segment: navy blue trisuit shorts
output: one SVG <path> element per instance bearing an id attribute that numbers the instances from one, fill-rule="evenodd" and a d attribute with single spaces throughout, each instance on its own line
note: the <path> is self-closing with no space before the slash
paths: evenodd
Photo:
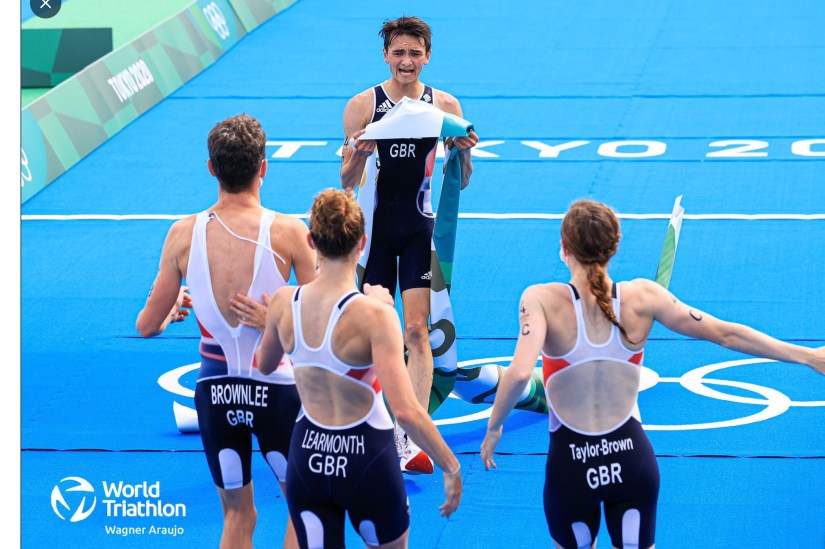
<path id="1" fill-rule="evenodd" d="M 546 470 L 544 493 L 545 514 L 552 539 L 566 548 L 579 548 L 583 540 L 595 540 L 598 531 L 603 503 L 608 531 L 614 547 L 637 546 L 643 549 L 653 545 L 655 538 L 656 508 L 660 481 L 658 465 L 653 449 L 639 421 L 631 417 L 622 425 L 609 433 L 600 435 L 586 435 L 575 432 L 563 425 L 551 433 Z"/>
<path id="2" fill-rule="evenodd" d="M 400 469 L 392 429 L 376 429 L 364 422 L 354 427 L 333 429 L 319 426 L 303 415 L 294 427 L 287 471 L 286 495 L 290 514 L 302 549 L 341 548 L 345 546 L 344 515 L 347 514 L 353 527 L 368 545 L 378 545 L 394 541 L 406 532 L 410 523 L 410 507 Z"/>

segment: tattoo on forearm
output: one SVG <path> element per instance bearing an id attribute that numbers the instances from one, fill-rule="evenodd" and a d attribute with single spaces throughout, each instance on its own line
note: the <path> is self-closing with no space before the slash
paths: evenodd
<path id="1" fill-rule="evenodd" d="M 147 297 L 148 298 L 152 294 L 154 287 L 154 282 L 150 287 Z"/>
<path id="2" fill-rule="evenodd" d="M 530 331 L 529 324 L 524 324 L 522 327 L 521 334 L 524 335 L 529 335 L 530 333 Z"/>
<path id="3" fill-rule="evenodd" d="M 697 311 L 695 311 L 691 309 L 690 311 L 689 309 L 689 314 L 696 322 L 701 321 L 703 317 L 701 313 Z"/>

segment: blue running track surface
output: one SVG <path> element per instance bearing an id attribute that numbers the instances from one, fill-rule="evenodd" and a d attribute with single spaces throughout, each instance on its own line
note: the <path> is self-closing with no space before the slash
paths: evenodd
<path id="1" fill-rule="evenodd" d="M 610 272 L 613 279 L 653 278 L 675 196 L 687 208 L 670 289 L 690 305 L 805 346 L 825 346 L 821 266 L 825 265 L 825 3 L 817 0 L 778 2 L 644 1 L 388 2 L 302 0 L 243 39 L 218 62 L 107 142 L 22 206 L 22 543 L 27 548 L 83 547 L 215 547 L 221 532 L 221 509 L 197 436 L 177 432 L 172 403 L 192 406 L 199 330 L 191 319 L 150 340 L 140 339 L 133 325 L 155 275 L 163 239 L 173 220 L 211 205 L 217 185 L 206 169 L 206 135 L 216 122 L 243 111 L 260 119 L 267 133 L 270 170 L 261 192 L 265 206 L 290 214 L 305 214 L 318 190 L 338 186 L 343 109 L 349 97 L 389 77 L 378 35 L 383 20 L 405 14 L 423 17 L 433 28 L 433 54 L 421 80 L 456 96 L 480 137 L 472 183 L 462 194 L 452 291 L 459 341 L 459 361 L 507 365 L 517 336 L 517 299 L 529 283 L 568 280 L 558 257 L 560 215 L 578 197 L 605 201 L 621 214 L 623 240 Z M 658 547 L 817 548 L 825 547 L 825 378 L 802 366 L 757 360 L 656 327 L 646 351 L 646 366 L 655 382 L 639 396 L 643 421 L 659 458 L 662 480 L 656 542 Z M 450 398 L 434 417 L 461 461 L 466 487 L 461 507 L 450 521 L 437 516 L 443 493 L 440 475 L 405 477 L 412 510 L 410 544 L 412 548 L 476 548 L 551 547 L 542 509 L 544 462 L 549 439 L 546 416 L 515 411 L 506 423 L 496 471 L 484 472 L 478 453 L 490 406 Z M 287 506 L 263 459 L 255 455 L 253 473 L 259 517 L 254 541 L 258 547 L 281 547 Z M 120 483 L 157 487 L 162 505 L 185 505 L 185 516 L 120 517 L 110 488 Z M 86 479 L 93 492 L 67 492 L 72 507 L 96 505 L 84 521 L 61 520 L 52 509 L 53 489 L 70 487 L 69 476 Z M 348 525 L 348 546 L 363 544 Z M 611 547 L 603 526 L 598 547 Z"/>

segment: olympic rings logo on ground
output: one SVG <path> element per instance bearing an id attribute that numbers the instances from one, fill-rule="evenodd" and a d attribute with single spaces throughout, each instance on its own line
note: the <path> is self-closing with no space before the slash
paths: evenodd
<path id="1" fill-rule="evenodd" d="M 698 395 L 729 402 L 765 406 L 761 411 L 751 415 L 723 421 L 680 425 L 644 425 L 645 430 L 658 430 L 663 431 L 711 429 L 740 426 L 767 420 L 779 416 L 792 407 L 825 407 L 825 401 L 793 401 L 785 394 L 775 389 L 752 383 L 728 380 L 708 379 L 705 376 L 714 372 L 730 368 L 761 363 L 777 362 L 769 359 L 752 358 L 747 359 L 728 361 L 701 367 L 690 371 L 677 378 L 661 378 L 651 370 L 644 368 L 641 390 L 646 389 L 663 382 L 678 383 L 686 389 Z M 737 396 L 712 389 L 707 385 L 733 387 L 761 395 L 762 399 Z M 648 378 L 649 387 L 645 383 L 645 372 L 656 378 Z"/>
<path id="2" fill-rule="evenodd" d="M 727 402 L 759 406 L 763 408 L 755 413 L 737 418 L 712 422 L 685 424 L 643 424 L 645 429 L 651 431 L 670 431 L 716 429 L 734 427 L 765 421 L 781 415 L 793 407 L 825 407 L 825 400 L 811 401 L 795 401 L 780 391 L 766 386 L 742 381 L 707 378 L 709 374 L 731 368 L 755 364 L 777 362 L 772 360 L 759 358 L 752 358 L 715 363 L 693 369 L 678 377 L 661 377 L 653 370 L 647 367 L 642 367 L 640 386 L 640 392 L 648 390 L 661 383 L 677 383 L 692 393 L 708 398 Z M 185 398 L 194 398 L 194 391 L 181 385 L 180 380 L 185 374 L 199 369 L 200 363 L 194 363 L 171 370 L 157 379 L 160 386 L 171 393 Z M 487 405 L 484 409 L 471 414 L 434 420 L 436 425 L 447 425 L 465 423 L 489 418 L 492 411 L 492 405 Z M 461 361 L 457 364 L 459 368 L 465 367 L 504 364 L 509 363 L 513 357 L 494 357 Z M 193 414 L 195 410 L 175 402 L 174 411 L 179 428 L 184 415 Z M 736 395 L 720 391 L 710 386 L 730 387 L 758 395 L 756 398 Z M 460 398 L 451 393 L 450 398 Z"/>

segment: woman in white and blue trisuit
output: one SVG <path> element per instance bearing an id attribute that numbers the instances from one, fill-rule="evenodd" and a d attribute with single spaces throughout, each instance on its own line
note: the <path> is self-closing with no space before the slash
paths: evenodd
<path id="1" fill-rule="evenodd" d="M 418 442 L 444 472 L 445 503 L 439 509 L 448 517 L 459 505 L 462 488 L 459 463 L 416 398 L 405 367 L 403 343 L 399 320 L 388 292 L 381 287 L 383 299 L 366 298 L 355 287 L 356 262 L 365 245 L 364 216 L 351 194 L 331 189 L 318 194 L 310 213 L 309 239 L 319 256 L 318 278 L 304 286 L 283 288 L 275 293 L 270 304 L 263 338 L 256 356 L 260 372 L 267 374 L 276 370 L 285 351 L 291 358 L 302 407 L 292 436 L 287 474 L 287 501 L 301 548 L 344 547 L 344 514 L 369 547 L 407 548 L 409 524 L 409 505 L 395 449 L 393 422 L 384 403 L 385 396 L 399 424 Z"/>
<path id="2" fill-rule="evenodd" d="M 562 221 L 561 255 L 571 272 L 570 282 L 532 285 L 524 291 L 519 305 L 520 333 L 512 362 L 499 387 L 480 453 L 486 469 L 496 466 L 493 458 L 505 418 L 515 405 L 536 364 L 536 356 L 541 356 L 551 431 L 544 488 L 544 507 L 550 535 L 558 548 L 589 548 L 595 544 L 603 503 L 606 523 L 614 547 L 647 549 L 654 546 L 659 473 L 655 455 L 641 425 L 637 401 L 644 346 L 654 321 L 688 337 L 707 340 L 750 355 L 807 365 L 825 374 L 825 348 L 813 349 L 782 342 L 746 326 L 722 321 L 683 303 L 657 283 L 644 279 L 615 283 L 606 271 L 620 240 L 619 222 L 614 212 L 602 203 L 583 200 L 574 203 Z"/>

